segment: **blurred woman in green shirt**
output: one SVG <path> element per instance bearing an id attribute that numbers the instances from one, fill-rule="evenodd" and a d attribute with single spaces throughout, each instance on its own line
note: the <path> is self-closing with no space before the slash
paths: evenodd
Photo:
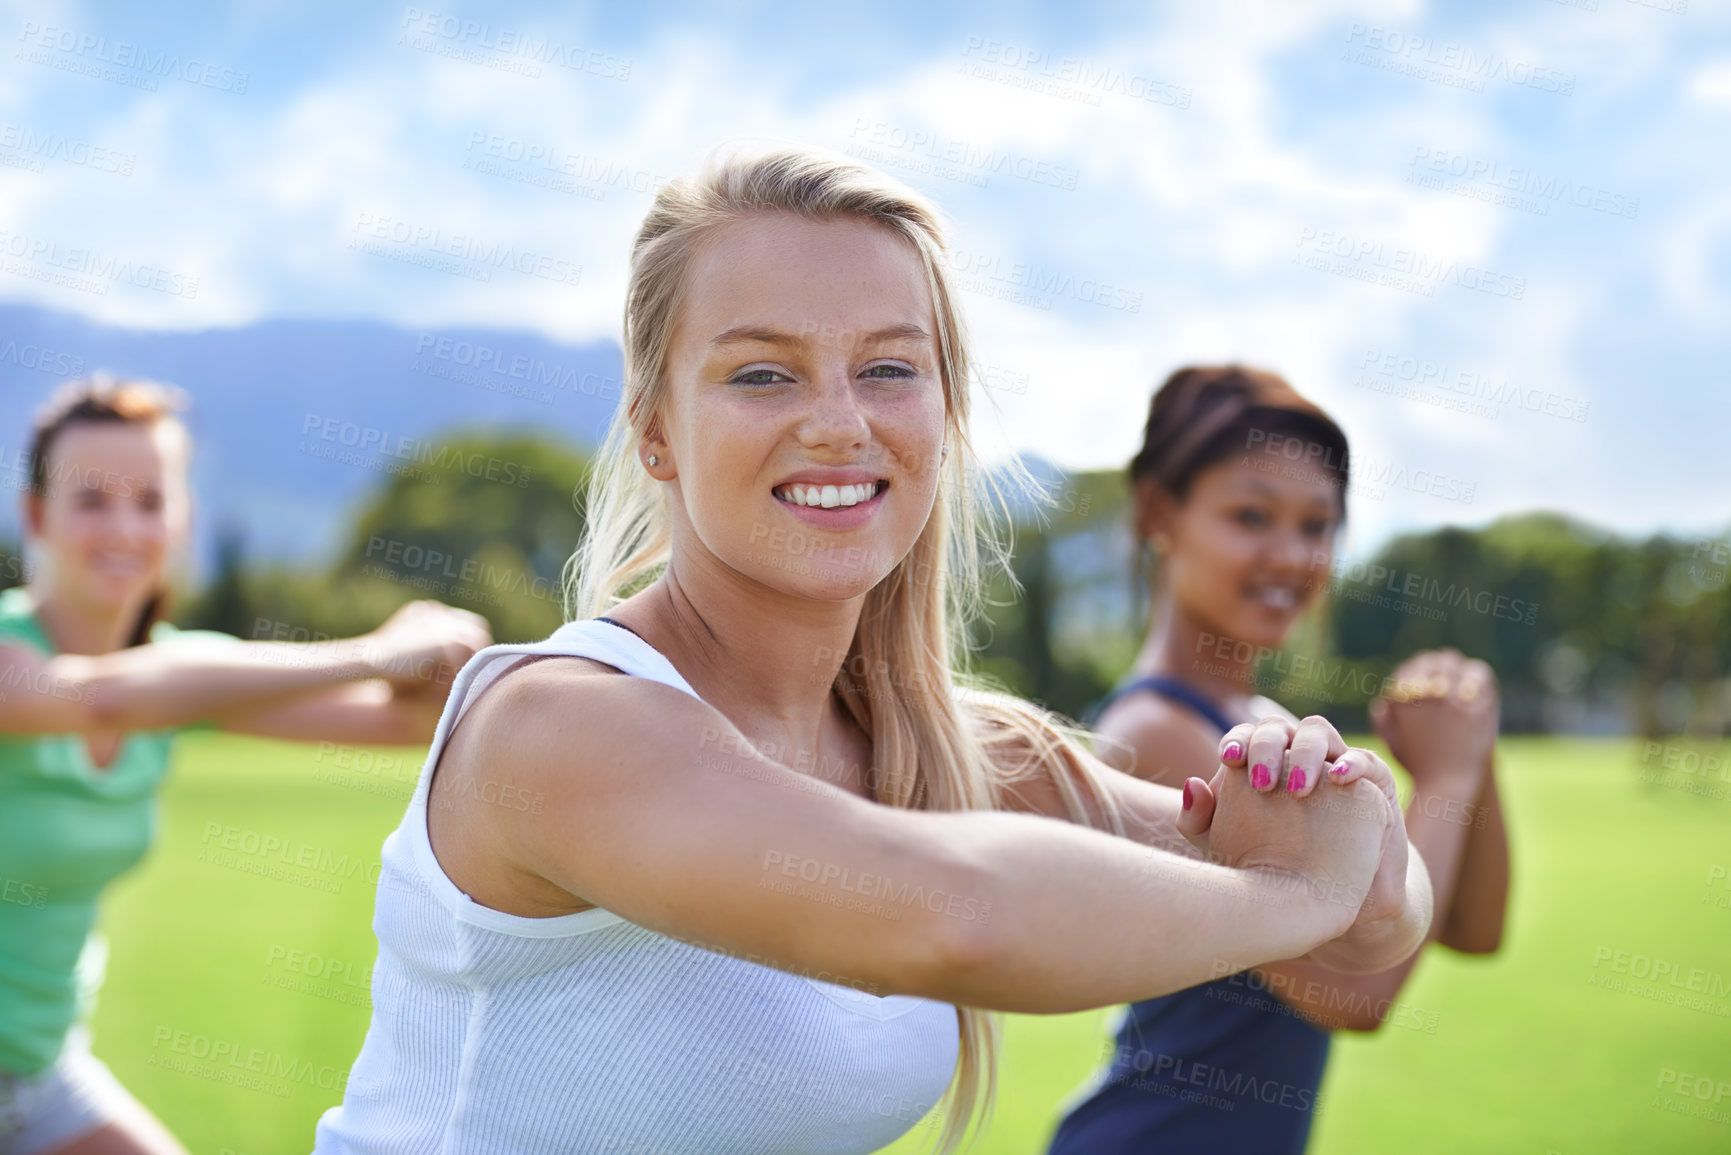
<path id="1" fill-rule="evenodd" d="M 190 522 L 189 435 L 175 413 L 184 406 L 181 391 L 154 384 L 100 377 L 70 384 L 48 402 L 32 430 L 23 512 L 29 551 L 25 586 L 0 592 L 0 1150 L 15 1155 L 183 1155 L 183 1149 L 90 1052 L 83 1020 L 100 973 L 100 939 L 92 934 L 102 888 L 141 860 L 153 837 L 156 797 L 178 731 L 204 727 L 277 738 L 408 745 L 431 740 L 454 671 L 491 640 L 486 622 L 475 614 L 432 602 L 410 602 L 370 635 L 308 644 L 245 641 L 216 631 L 181 631 L 165 621 L 168 562 L 184 548 Z"/>

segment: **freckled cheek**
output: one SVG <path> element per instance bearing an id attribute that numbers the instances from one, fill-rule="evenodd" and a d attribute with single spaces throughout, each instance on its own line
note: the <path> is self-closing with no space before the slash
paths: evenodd
<path id="1" fill-rule="evenodd" d="M 896 505 L 909 518 L 923 518 L 936 498 L 941 475 L 936 463 L 938 458 L 937 445 L 904 445 L 891 447 L 895 457 L 895 472 L 891 474 L 894 489 L 900 495 Z"/>
<path id="2" fill-rule="evenodd" d="M 935 489 L 942 461 L 940 451 L 944 439 L 941 421 L 942 409 L 940 403 L 934 416 L 926 405 L 914 406 L 893 410 L 873 422 L 875 435 L 888 451 L 905 484 L 919 484 Z"/>

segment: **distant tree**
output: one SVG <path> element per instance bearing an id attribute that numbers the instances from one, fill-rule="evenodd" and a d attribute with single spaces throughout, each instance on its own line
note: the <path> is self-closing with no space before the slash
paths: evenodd
<path id="1" fill-rule="evenodd" d="M 226 537 L 213 583 L 176 618 L 183 624 L 224 621 L 234 633 L 247 638 L 304 641 L 355 635 L 374 629 L 404 602 L 425 597 L 472 610 L 487 618 L 498 641 L 516 641 L 542 638 L 563 623 L 561 572 L 580 537 L 584 522 L 574 494 L 587 474 L 587 458 L 550 439 L 461 431 L 433 442 L 437 450 L 391 478 L 359 504 L 334 564 L 317 571 L 282 565 L 245 565 L 238 536 Z"/>
<path id="2" fill-rule="evenodd" d="M 13 542 L 0 542 L 0 590 L 25 584 L 29 576 L 21 549 Z"/>
<path id="3" fill-rule="evenodd" d="M 215 630 L 243 637 L 249 637 L 255 620 L 248 594 L 244 544 L 244 529 L 229 522 L 219 530 L 216 539 L 217 567 L 211 583 L 177 615 L 184 628 Z"/>
<path id="4" fill-rule="evenodd" d="M 330 576 L 331 595 L 370 617 L 410 598 L 427 596 L 486 616 L 499 640 L 539 640 L 564 622 L 561 571 L 578 543 L 584 523 L 574 495 L 586 476 L 588 461 L 565 447 L 534 437 L 497 438 L 482 434 L 459 434 L 440 441 L 440 451 L 419 470 L 394 477 L 360 512 Z"/>
<path id="5" fill-rule="evenodd" d="M 1140 643 L 1125 632 L 1136 602 L 1136 585 L 1122 473 L 1110 471 L 1044 477 L 1047 501 L 1013 501 L 1011 575 L 991 574 L 985 588 L 987 612 L 973 627 L 974 667 L 1011 690 L 1076 719 L 1108 691 Z"/>
<path id="6" fill-rule="evenodd" d="M 1367 560 L 1337 564 L 1326 606 L 1296 632 L 1289 651 L 1266 662 L 1260 687 L 1298 711 L 1321 711 L 1348 729 L 1368 726 L 1368 703 L 1402 659 L 1421 649 L 1450 646 L 1491 663 L 1501 679 L 1505 730 L 1530 732 L 1565 728 L 1715 735 L 1731 730 L 1731 542 L 1725 539 L 1621 538 L 1554 512 L 1505 517 L 1484 528 L 1448 527 L 1393 539 Z M 1107 689 L 1129 665 L 1146 629 L 1147 597 L 1137 575 L 1122 474 L 1116 470 L 1057 477 L 1051 484 L 1060 501 L 1044 518 L 1030 505 L 1017 517 L 1014 571 L 1021 593 L 1001 578 L 989 587 L 993 604 L 985 622 L 976 629 L 977 665 L 1011 688 L 1075 716 Z M 1300 667 L 1299 653 L 1316 661 Z"/>
<path id="7" fill-rule="evenodd" d="M 1326 606 L 1296 630 L 1290 652 L 1268 663 L 1266 691 L 1299 711 L 1321 711 L 1349 730 L 1365 727 L 1367 702 L 1402 659 L 1419 649 L 1450 645 L 1492 664 L 1502 682 L 1505 730 L 1589 729 L 1718 735 L 1731 726 L 1731 539 L 1621 538 L 1557 513 L 1505 517 L 1484 528 L 1451 527 L 1395 538 L 1368 560 L 1338 565 Z M 442 442 L 437 455 L 389 481 L 360 504 L 336 562 L 323 572 L 246 565 L 239 532 L 224 533 L 213 585 L 187 606 L 182 624 L 207 623 L 245 636 L 308 640 L 370 631 L 403 601 L 424 596 L 476 610 L 502 641 L 542 638 L 563 622 L 561 578 L 585 522 L 576 497 L 589 465 L 583 456 L 546 439 L 467 432 Z M 1014 548 L 1010 572 L 989 575 L 983 592 L 988 608 L 970 634 L 972 669 L 1010 689 L 1078 718 L 1125 672 L 1142 641 L 1149 601 L 1131 532 L 1122 471 L 1072 474 L 1045 467 L 1051 501 L 1012 500 Z M 15 551 L 0 546 L 0 589 L 23 579 Z M 1295 677 L 1297 654 L 1317 659 L 1326 676 Z"/>

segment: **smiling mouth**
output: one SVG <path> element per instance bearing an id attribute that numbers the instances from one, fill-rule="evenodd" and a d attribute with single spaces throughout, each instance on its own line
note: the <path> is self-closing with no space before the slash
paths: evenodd
<path id="1" fill-rule="evenodd" d="M 772 492 L 779 501 L 796 506 L 825 508 L 846 508 L 871 500 L 886 490 L 889 485 L 888 480 L 882 479 L 874 482 L 845 485 L 817 485 L 794 483 L 776 487 Z"/>
<path id="2" fill-rule="evenodd" d="M 1282 586 L 1266 586 L 1250 591 L 1250 600 L 1263 607 L 1280 611 L 1291 611 L 1297 609 L 1301 601 L 1301 593 L 1294 588 Z"/>
<path id="3" fill-rule="evenodd" d="M 92 560 L 93 568 L 106 572 L 116 572 L 133 573 L 143 571 L 146 567 L 145 561 L 135 556 L 110 553 L 99 553 Z"/>

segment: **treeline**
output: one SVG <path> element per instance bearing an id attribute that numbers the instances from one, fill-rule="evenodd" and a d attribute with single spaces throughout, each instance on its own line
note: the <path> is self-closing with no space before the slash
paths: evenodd
<path id="1" fill-rule="evenodd" d="M 1492 664 L 1503 683 L 1504 730 L 1720 735 L 1731 729 L 1731 538 L 1630 540 L 1551 513 L 1507 518 L 1481 529 L 1448 528 L 1394 539 L 1367 562 L 1336 565 L 1323 609 L 1305 624 L 1289 651 L 1262 657 L 1261 690 L 1300 713 L 1323 712 L 1347 727 L 1363 727 L 1366 707 L 1401 659 L 1416 651 L 1448 644 Z M 450 439 L 461 450 L 516 464 L 509 480 L 452 470 L 432 477 L 411 471 L 387 480 L 353 515 L 336 560 L 318 567 L 253 564 L 247 557 L 244 526 L 219 531 L 219 567 L 205 588 L 173 604 L 171 618 L 185 627 L 220 629 L 244 638 L 306 641 L 365 632 L 410 598 L 434 598 L 481 613 L 500 641 L 539 640 L 563 622 L 562 573 L 582 529 L 581 489 L 589 461 L 552 440 L 473 435 Z M 1141 642 L 1148 605 L 1148 576 L 1130 534 L 1122 474 L 1114 471 L 1054 476 L 1049 506 L 1017 505 L 1012 569 L 1019 590 L 1001 573 L 987 584 L 988 613 L 973 629 L 974 667 L 1009 688 L 1078 718 L 1120 678 Z M 27 578 L 16 549 L 0 546 L 0 588 Z"/>
<path id="2" fill-rule="evenodd" d="M 288 567 L 253 567 L 245 562 L 242 532 L 231 526 L 222 532 L 219 569 L 209 588 L 185 608 L 184 623 L 261 640 L 307 640 L 315 635 L 348 636 L 372 629 L 405 600 L 430 598 L 476 612 L 489 621 L 496 640 L 505 642 L 540 640 L 563 623 L 561 571 L 583 525 L 580 488 L 588 470 L 588 460 L 560 444 L 531 437 L 505 439 L 459 435 L 440 441 L 465 459 L 507 462 L 512 468 L 485 472 L 408 470 L 390 479 L 352 516 L 344 545 L 331 565 L 315 572 Z"/>
<path id="3" fill-rule="evenodd" d="M 1504 730 L 1720 736 L 1731 728 L 1731 536 L 1623 538 L 1559 514 L 1535 513 L 1501 519 L 1483 529 L 1447 528 L 1395 538 L 1366 562 L 1336 563 L 1323 609 L 1300 629 L 1290 650 L 1262 658 L 1258 688 L 1297 712 L 1324 712 L 1343 726 L 1366 726 L 1366 708 L 1402 659 L 1419 650 L 1448 645 L 1489 662 L 1502 681 Z M 991 621 L 977 631 L 987 670 L 1016 690 L 1078 716 L 1120 677 L 1143 641 L 1150 577 L 1132 539 L 1121 472 L 1075 475 L 1059 483 L 1049 518 L 1024 517 L 1017 527 L 1013 569 L 1025 592 L 1016 599 L 1005 581 L 996 583 Z"/>
<path id="4" fill-rule="evenodd" d="M 245 526 L 225 525 L 217 530 L 217 567 L 205 588 L 171 603 L 170 619 L 182 627 L 220 630 L 250 640 L 306 641 L 356 635 L 378 626 L 399 604 L 429 597 L 485 616 L 499 641 L 538 640 L 562 624 L 561 570 L 581 530 L 580 487 L 589 465 L 585 458 L 549 440 L 458 434 L 440 443 L 465 459 L 509 463 L 510 470 L 407 470 L 388 479 L 344 521 L 348 527 L 336 559 L 318 567 L 255 563 L 247 557 Z M 27 575 L 14 550 L 0 549 L 0 585 L 20 584 Z"/>

